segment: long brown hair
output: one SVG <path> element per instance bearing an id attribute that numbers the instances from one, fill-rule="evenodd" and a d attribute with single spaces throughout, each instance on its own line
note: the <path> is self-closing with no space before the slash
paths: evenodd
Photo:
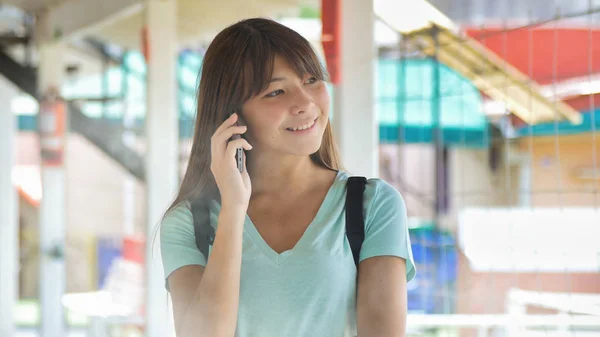
<path id="1" fill-rule="evenodd" d="M 184 202 L 193 202 L 201 198 L 218 198 L 218 192 L 210 167 L 211 154 L 210 147 L 211 137 L 232 111 L 240 111 L 244 103 L 267 88 L 272 75 L 275 55 L 285 58 L 300 77 L 309 74 L 320 80 L 328 80 L 328 74 L 308 41 L 295 31 L 272 20 L 260 18 L 254 18 L 241 21 L 226 28 L 217 35 L 208 48 L 203 59 L 197 96 L 197 113 L 191 153 L 186 172 L 176 199 L 166 213 Z M 320 166 L 333 170 L 341 169 L 330 123 L 327 123 L 320 149 L 310 156 L 313 162 Z"/>

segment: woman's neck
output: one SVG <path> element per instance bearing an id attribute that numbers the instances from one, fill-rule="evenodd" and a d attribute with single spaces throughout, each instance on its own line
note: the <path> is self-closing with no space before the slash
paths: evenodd
<path id="1" fill-rule="evenodd" d="M 318 173 L 324 169 L 315 164 L 309 156 L 302 157 L 296 156 L 277 157 L 273 156 L 262 156 L 253 156 L 248 162 L 248 170 L 251 179 L 253 195 L 264 194 L 280 194 L 285 195 L 289 193 L 297 193 L 311 187 L 311 182 Z"/>

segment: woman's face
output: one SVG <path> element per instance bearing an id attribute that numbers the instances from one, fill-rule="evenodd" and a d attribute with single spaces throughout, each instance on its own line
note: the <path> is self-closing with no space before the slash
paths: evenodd
<path id="1" fill-rule="evenodd" d="M 306 74 L 302 79 L 297 75 L 284 58 L 278 56 L 275 58 L 272 79 L 267 89 L 252 98 L 243 105 L 242 117 L 248 128 L 246 138 L 256 151 L 274 151 L 284 155 L 290 155 L 305 156 L 317 152 L 320 147 L 324 131 L 328 122 L 329 104 L 329 95 L 324 81 L 319 81 L 310 74 Z"/>

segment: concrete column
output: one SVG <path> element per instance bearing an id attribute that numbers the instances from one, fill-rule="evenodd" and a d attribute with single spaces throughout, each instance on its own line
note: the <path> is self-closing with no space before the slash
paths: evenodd
<path id="1" fill-rule="evenodd" d="M 18 253 L 19 249 L 18 230 L 18 211 L 17 194 L 12 182 L 12 174 L 15 163 L 15 141 L 17 129 L 16 118 L 12 111 L 11 102 L 18 92 L 4 77 L 0 76 L 0 274 L 0 336 L 13 336 L 15 332 L 14 319 L 14 312 L 18 296 Z"/>
<path id="2" fill-rule="evenodd" d="M 65 336 L 65 314 L 61 301 L 66 289 L 66 283 L 65 238 L 67 218 L 66 213 L 66 177 L 64 165 L 58 165 L 48 166 L 42 165 L 41 170 L 42 191 L 43 195 L 40 203 L 39 224 L 40 246 L 40 279 L 41 336 Z M 64 45 L 57 43 L 43 41 L 37 46 L 40 54 L 38 76 L 38 93 L 40 98 L 47 94 L 50 90 L 59 90 L 64 78 Z M 40 126 L 46 122 L 39 119 Z"/>
<path id="3" fill-rule="evenodd" d="M 146 337 L 162 337 L 171 335 L 170 319 L 167 308 L 167 297 L 164 285 L 164 277 L 160 259 L 160 248 L 152 244 L 156 228 L 170 203 L 174 199 L 178 185 L 178 114 L 176 74 L 177 56 L 177 31 L 176 0 L 148 0 L 146 9 L 148 53 L 147 114 L 146 126 L 147 144 L 146 164 L 147 176 L 147 252 L 146 256 L 147 284 L 147 322 Z"/>
<path id="4" fill-rule="evenodd" d="M 351 174 L 375 177 L 379 176 L 379 152 L 378 148 L 379 140 L 379 133 L 377 120 L 375 112 L 375 75 L 377 55 L 374 37 L 374 15 L 373 0 L 346 0 L 341 3 L 342 20 L 341 83 L 334 90 L 334 106 L 333 127 L 343 163 Z"/>
<path id="5" fill-rule="evenodd" d="M 135 233 L 136 193 L 136 178 L 132 176 L 127 175 L 123 182 L 123 233 L 125 237 L 133 236 Z M 123 106 L 123 126 L 125 130 L 122 135 L 124 144 L 132 148 L 136 148 L 135 121 L 135 116 L 128 101 L 130 98 L 126 96 L 122 102 Z M 128 84 L 129 74 L 126 67 L 121 68 L 123 78 L 122 83 L 122 90 L 123 94 L 128 96 Z"/>

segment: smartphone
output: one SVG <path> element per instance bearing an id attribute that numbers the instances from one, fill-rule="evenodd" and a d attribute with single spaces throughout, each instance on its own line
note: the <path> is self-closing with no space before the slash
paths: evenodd
<path id="1" fill-rule="evenodd" d="M 243 152 L 243 148 L 237 148 L 236 150 L 236 154 L 235 156 L 238 169 L 240 173 L 243 172 L 243 158 L 244 154 Z M 233 140 L 241 138 L 241 134 L 234 134 L 231 138 L 231 140 Z M 234 111 L 230 113 L 230 116 L 237 112 L 235 111 Z M 239 125 L 237 121 L 234 125 Z M 238 121 L 240 117 L 238 114 Z"/>

